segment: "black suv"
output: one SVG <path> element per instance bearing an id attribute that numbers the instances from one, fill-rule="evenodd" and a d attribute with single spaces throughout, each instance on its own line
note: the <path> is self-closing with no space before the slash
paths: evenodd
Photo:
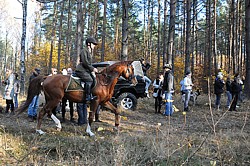
<path id="1" fill-rule="evenodd" d="M 145 81 L 143 77 L 143 73 L 140 61 L 135 61 L 132 63 L 135 70 L 134 69 L 134 73 L 137 79 L 138 83 L 136 86 L 132 86 L 130 82 L 126 80 L 122 77 L 120 77 L 116 85 L 115 85 L 113 97 L 111 102 L 118 107 L 121 107 L 122 109 L 131 110 L 135 110 L 137 105 L 137 99 L 141 97 L 141 98 L 146 97 L 145 90 Z M 119 61 L 104 61 L 106 62 L 102 62 L 91 64 L 100 71 L 109 66 Z"/>

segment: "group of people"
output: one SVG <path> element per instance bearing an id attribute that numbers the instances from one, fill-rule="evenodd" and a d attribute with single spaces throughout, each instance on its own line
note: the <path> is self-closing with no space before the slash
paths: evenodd
<path id="1" fill-rule="evenodd" d="M 154 81 L 153 84 L 154 89 L 153 92 L 153 96 L 155 99 L 155 113 L 161 113 L 161 107 L 163 99 L 165 99 L 166 103 L 166 108 L 164 113 L 163 114 L 167 116 L 170 115 L 172 115 L 173 111 L 173 108 L 172 101 L 173 103 L 172 96 L 174 92 L 174 79 L 172 71 L 171 72 L 172 67 L 170 64 L 166 64 L 163 68 L 164 69 L 164 73 L 160 73 Z"/>
<path id="2" fill-rule="evenodd" d="M 238 73 L 234 75 L 234 77 L 233 81 L 231 80 L 230 75 L 227 77 L 226 84 L 224 80 L 223 81 L 223 76 L 222 72 L 219 72 L 215 79 L 214 86 L 214 92 L 216 97 L 215 102 L 215 106 L 217 110 L 220 110 L 221 102 L 221 96 L 224 92 L 224 87 L 226 86 L 227 104 L 228 110 L 231 111 L 236 111 L 236 109 L 238 106 L 238 102 L 243 100 L 242 98 L 242 94 L 244 83 L 244 79 L 241 79 L 240 75 Z"/>
<path id="3" fill-rule="evenodd" d="M 172 115 L 173 111 L 173 101 L 172 96 L 174 92 L 174 77 L 172 71 L 172 65 L 170 64 L 166 64 L 163 68 L 164 71 L 160 73 L 157 77 L 153 82 L 153 96 L 155 99 L 155 113 L 160 113 L 161 108 L 163 101 L 163 99 L 166 103 L 166 109 L 164 113 L 163 114 L 167 116 Z M 191 71 L 188 70 L 185 74 L 184 78 L 181 82 L 181 90 L 182 94 L 185 94 L 184 109 L 184 111 L 189 111 L 189 110 L 188 106 L 192 89 L 193 85 L 191 77 Z M 150 85 L 152 81 L 150 79 L 147 75 L 147 71 L 148 71 L 151 65 L 150 64 L 146 62 L 144 58 L 140 59 L 146 85 L 145 88 L 145 92 L 148 98 L 150 98 L 148 90 Z"/>
<path id="4" fill-rule="evenodd" d="M 163 68 L 164 69 L 164 73 L 160 73 L 154 81 L 153 84 L 154 89 L 153 92 L 153 96 L 155 99 L 155 113 L 161 113 L 161 106 L 163 102 L 164 99 L 166 103 L 166 105 L 165 110 L 163 114 L 167 116 L 172 115 L 173 113 L 173 101 L 172 97 L 174 92 L 174 77 L 172 71 L 172 67 L 170 64 L 166 64 Z M 184 111 L 189 111 L 188 104 L 190 99 L 190 95 L 192 90 L 193 83 L 192 82 L 191 75 L 191 71 L 187 71 L 184 78 L 181 82 L 181 92 L 186 95 L 185 96 L 184 107 Z"/>

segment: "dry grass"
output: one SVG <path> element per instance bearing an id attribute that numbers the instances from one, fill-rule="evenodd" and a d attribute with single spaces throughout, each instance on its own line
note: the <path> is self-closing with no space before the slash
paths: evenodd
<path id="1" fill-rule="evenodd" d="M 154 113 L 154 103 L 153 99 L 139 99 L 137 111 L 132 112 L 126 111 L 122 112 L 120 131 L 113 131 L 114 121 L 114 115 L 107 111 L 101 111 L 101 117 L 102 123 L 94 123 L 92 129 L 97 135 L 93 138 L 88 137 L 85 132 L 85 128 L 81 126 L 77 126 L 69 122 L 63 123 L 63 128 L 61 132 L 56 131 L 54 122 L 47 118 L 43 120 L 42 128 L 47 134 L 40 136 L 35 133 L 36 122 L 28 122 L 26 114 L 21 115 L 20 119 L 7 118 L 4 114 L 0 114 L 0 165 L 103 165 L 169 165 L 250 165 L 250 141 L 249 134 L 250 130 L 249 115 L 249 102 L 242 103 L 238 112 L 227 112 L 225 107 L 220 111 L 210 109 L 208 105 L 209 101 L 207 95 L 199 96 L 197 105 L 191 108 L 191 112 L 189 112 L 185 115 L 180 111 L 175 113 L 170 117 L 165 117 L 162 115 Z M 177 94 L 173 103 L 182 111 L 182 104 Z M 225 96 L 222 102 L 225 103 Z M 77 113 L 74 117 L 77 118 Z"/>

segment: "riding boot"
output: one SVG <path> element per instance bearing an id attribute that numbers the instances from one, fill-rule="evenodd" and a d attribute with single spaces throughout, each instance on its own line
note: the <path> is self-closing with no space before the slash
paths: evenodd
<path id="1" fill-rule="evenodd" d="M 90 101 L 91 99 L 91 82 L 86 82 L 85 85 L 85 94 L 86 98 L 85 99 L 86 101 Z"/>
<path id="2" fill-rule="evenodd" d="M 92 82 L 86 82 L 85 85 L 85 91 L 86 95 L 85 93 L 86 97 L 86 101 L 90 101 L 96 98 L 96 96 L 92 96 L 91 90 L 91 86 Z"/>

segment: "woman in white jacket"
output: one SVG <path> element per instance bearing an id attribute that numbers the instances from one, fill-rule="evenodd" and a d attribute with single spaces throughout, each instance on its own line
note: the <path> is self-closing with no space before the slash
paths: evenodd
<path id="1" fill-rule="evenodd" d="M 8 69 L 6 71 L 6 76 L 7 78 L 4 84 L 6 84 L 5 89 L 4 95 L 4 99 L 6 99 L 6 109 L 5 113 L 9 113 L 9 109 L 11 110 L 11 114 L 14 114 L 14 105 L 13 101 L 14 95 L 14 87 L 15 77 L 12 70 Z"/>
<path id="2" fill-rule="evenodd" d="M 189 99 L 190 101 L 190 96 L 192 89 L 193 84 L 191 78 L 192 73 L 189 71 L 188 72 L 187 70 L 186 75 L 184 79 L 184 83 L 183 81 L 184 87 L 185 98 L 184 105 L 184 111 L 189 111 L 188 107 Z"/>

